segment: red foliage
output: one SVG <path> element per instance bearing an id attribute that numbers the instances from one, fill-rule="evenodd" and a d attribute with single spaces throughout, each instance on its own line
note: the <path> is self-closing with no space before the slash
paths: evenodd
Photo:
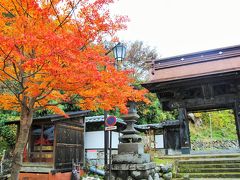
<path id="1" fill-rule="evenodd" d="M 21 111 L 23 107 L 27 107 L 31 112 L 43 108 L 48 108 L 58 113 L 65 114 L 56 105 L 63 102 L 68 102 L 72 96 L 78 95 L 80 98 L 77 103 L 83 109 L 89 109 L 94 110 L 101 108 L 108 110 L 119 107 L 122 112 L 126 112 L 125 104 L 129 100 L 140 101 L 145 100 L 144 95 L 145 91 L 134 90 L 129 84 L 133 82 L 129 75 L 129 71 L 117 71 L 113 65 L 113 60 L 105 55 L 106 51 L 101 43 L 103 37 L 108 36 L 114 37 L 116 31 L 126 28 L 125 23 L 128 19 L 124 16 L 118 16 L 112 19 L 106 7 L 114 0 L 97 0 L 94 2 L 87 0 L 14 0 L 8 1 L 4 0 L 0 0 L 0 84 L 3 90 L 0 96 L 0 104 L 5 109 L 15 109 Z"/>

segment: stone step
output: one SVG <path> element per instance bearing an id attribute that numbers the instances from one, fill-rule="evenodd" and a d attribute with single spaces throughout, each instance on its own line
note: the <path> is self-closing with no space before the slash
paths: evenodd
<path id="1" fill-rule="evenodd" d="M 239 180 L 239 178 L 191 178 L 191 180 Z M 174 178 L 171 180 L 185 180 L 188 178 L 182 178 L 184 177 L 180 178 Z"/>
<path id="2" fill-rule="evenodd" d="M 239 178 L 191 178 L 191 180 L 239 180 Z M 184 180 L 183 177 L 182 180 Z"/>
<path id="3" fill-rule="evenodd" d="M 240 173 L 240 168 L 198 168 L 194 169 L 190 168 L 186 169 L 188 168 L 185 169 L 181 168 L 177 170 L 179 171 L 177 172 L 186 173 L 222 173 L 226 172 L 228 173 L 233 172 L 233 173 L 237 172 L 235 173 Z"/>
<path id="4" fill-rule="evenodd" d="M 187 168 L 188 169 L 204 168 L 240 168 L 240 163 L 225 163 L 221 164 L 180 164 L 179 163 L 178 168 L 183 169 Z"/>
<path id="5" fill-rule="evenodd" d="M 217 179 L 224 178 L 236 179 L 240 179 L 240 156 L 239 152 L 238 154 L 233 154 L 227 155 L 228 154 L 220 155 L 216 155 L 198 156 L 194 157 L 192 156 L 189 158 L 187 157 L 179 159 L 178 160 L 176 171 L 177 170 L 175 177 L 178 178 L 184 178 L 188 177 L 192 179 L 198 178 L 205 179 L 212 178 Z"/>
<path id="6" fill-rule="evenodd" d="M 231 178 L 231 179 L 235 178 L 239 179 L 240 177 L 240 172 L 236 172 L 234 173 L 179 173 L 175 176 L 178 176 L 175 178 L 182 178 L 188 176 L 190 177 L 188 178 L 204 178 L 202 179 L 211 178 L 218 178 L 216 179 L 223 178 Z"/>
<path id="7" fill-rule="evenodd" d="M 196 159 L 214 158 L 240 158 L 240 153 L 232 153 L 230 154 L 202 154 L 190 155 L 192 154 L 188 155 L 182 155 L 178 156 L 174 155 L 162 156 L 162 158 L 167 159 L 177 159 L 181 160 Z M 161 158 L 160 156 L 159 158 Z"/>
<path id="8" fill-rule="evenodd" d="M 49 167 L 49 168 L 53 167 L 53 164 L 51 163 L 37 163 L 23 162 L 22 165 L 22 167 Z"/>
<path id="9" fill-rule="evenodd" d="M 183 160 L 179 160 L 178 163 L 181 164 L 217 164 L 232 163 L 240 163 L 240 158 L 207 158 L 203 159 L 195 159 Z"/>

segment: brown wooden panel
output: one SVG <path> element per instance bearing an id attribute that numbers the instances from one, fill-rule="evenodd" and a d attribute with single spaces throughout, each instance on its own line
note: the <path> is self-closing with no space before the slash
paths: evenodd
<path id="1" fill-rule="evenodd" d="M 83 162 L 84 155 L 83 152 L 84 148 L 83 143 L 83 128 L 76 127 L 72 126 L 69 126 L 65 124 L 57 124 L 56 127 L 56 133 L 55 158 L 55 168 L 59 170 L 60 169 L 71 169 L 72 167 L 72 161 L 77 162 Z"/>

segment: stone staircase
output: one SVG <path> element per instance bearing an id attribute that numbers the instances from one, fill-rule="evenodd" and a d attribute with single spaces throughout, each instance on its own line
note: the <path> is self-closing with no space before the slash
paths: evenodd
<path id="1" fill-rule="evenodd" d="M 176 178 L 189 179 L 201 178 L 205 179 L 212 178 L 218 179 L 221 178 L 236 179 L 240 179 L 240 154 L 227 154 L 223 155 L 210 155 L 194 156 L 190 156 L 187 158 L 182 158 L 176 161 L 176 172 L 175 176 Z"/>

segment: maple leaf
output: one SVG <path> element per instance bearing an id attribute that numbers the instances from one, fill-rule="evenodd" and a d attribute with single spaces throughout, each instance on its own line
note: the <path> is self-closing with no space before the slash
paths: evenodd
<path id="1" fill-rule="evenodd" d="M 17 177 L 21 162 L 21 154 L 26 143 L 34 112 L 38 110 L 47 108 L 59 114 L 65 114 L 62 110 L 58 108 L 58 105 L 69 100 L 72 96 L 77 95 L 81 99 L 75 102 L 83 109 L 97 110 L 99 108 L 110 110 L 118 107 L 122 112 L 126 112 L 126 102 L 129 100 L 139 101 L 146 100 L 144 97 L 145 91 L 134 90 L 129 84 L 134 81 L 129 77 L 129 71 L 117 71 L 114 67 L 113 60 L 105 55 L 106 51 L 100 42 L 105 36 L 111 36 L 115 40 L 115 33 L 119 30 L 126 28 L 127 17 L 123 16 L 117 16 L 113 19 L 107 7 L 113 0 L 96 0 L 95 2 L 88 0 L 70 0 L 66 1 L 58 0 L 0 0 L 0 85 L 3 90 L 0 96 L 0 104 L 3 109 L 14 109 L 20 112 L 21 115 L 19 137 L 13 154 L 16 161 L 13 163 L 12 174 L 12 179 L 17 179 Z"/>

